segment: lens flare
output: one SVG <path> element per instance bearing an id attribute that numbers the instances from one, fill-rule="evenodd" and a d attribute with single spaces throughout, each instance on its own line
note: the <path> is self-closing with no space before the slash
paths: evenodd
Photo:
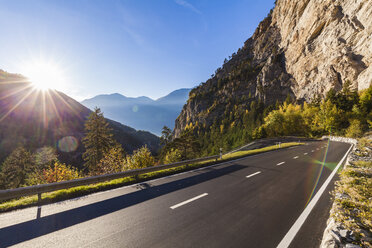
<path id="1" fill-rule="evenodd" d="M 78 141 L 75 137 L 71 136 L 67 136 L 62 138 L 58 141 L 58 149 L 63 152 L 71 152 L 76 151 L 76 150 L 78 146 Z"/>
<path id="2" fill-rule="evenodd" d="M 308 205 L 314 194 L 315 190 L 317 187 L 319 183 L 319 181 L 325 166 L 328 167 L 326 163 L 325 162 L 327 157 L 329 146 L 330 141 L 328 139 L 328 141 L 325 153 L 324 154 L 323 162 L 317 161 L 315 161 L 313 162 L 321 165 L 321 169 L 320 169 L 317 177 L 316 182 L 312 190 L 309 198 L 306 203 L 305 208 Z M 332 164 L 331 162 L 330 164 Z"/>
<path id="3" fill-rule="evenodd" d="M 137 111 L 138 113 L 139 107 L 136 105 L 135 105 L 132 107 L 132 111 L 136 113 Z"/>

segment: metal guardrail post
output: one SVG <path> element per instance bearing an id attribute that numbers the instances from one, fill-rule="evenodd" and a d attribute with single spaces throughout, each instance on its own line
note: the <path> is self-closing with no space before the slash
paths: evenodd
<path id="1" fill-rule="evenodd" d="M 222 150 L 224 149 L 220 148 L 220 158 L 222 161 Z"/>
<path id="2" fill-rule="evenodd" d="M 42 198 L 41 197 L 42 193 L 38 193 L 38 204 L 37 202 L 38 206 L 37 213 L 37 217 L 35 218 L 39 219 L 41 216 L 41 202 Z"/>

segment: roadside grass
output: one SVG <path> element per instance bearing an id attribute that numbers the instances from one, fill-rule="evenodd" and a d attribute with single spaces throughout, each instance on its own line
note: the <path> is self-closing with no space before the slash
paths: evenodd
<path id="1" fill-rule="evenodd" d="M 351 163 L 347 168 L 341 171 L 340 175 L 340 179 L 336 184 L 335 190 L 333 191 L 333 195 L 337 209 L 332 215 L 335 220 L 343 224 L 348 230 L 352 230 L 356 240 L 354 243 L 363 247 L 372 247 L 371 241 L 367 237 L 372 237 L 372 161 L 357 161 Z M 371 145 L 364 141 L 359 141 L 359 151 L 365 151 L 365 145 Z"/>
<path id="2" fill-rule="evenodd" d="M 224 155 L 221 160 L 210 160 L 188 165 L 181 166 L 169 169 L 153 172 L 143 174 L 136 177 L 126 177 L 105 182 L 66 189 L 56 191 L 42 194 L 41 205 L 45 204 L 52 203 L 84 196 L 93 193 L 112 189 L 146 181 L 191 170 L 225 162 L 248 156 L 266 152 L 286 148 L 293 146 L 303 145 L 303 143 L 293 142 L 283 143 L 280 148 L 276 145 L 266 147 L 247 151 L 240 151 Z M 11 200 L 0 203 L 0 213 L 17 209 L 38 205 L 38 197 L 35 195 Z"/>
<path id="3" fill-rule="evenodd" d="M 302 145 L 305 143 L 292 142 L 288 142 L 290 143 L 284 143 L 280 145 L 280 147 L 277 145 L 270 146 L 257 149 L 244 151 L 239 151 L 229 154 L 227 154 L 223 155 L 222 159 L 227 159 L 225 160 L 232 159 L 236 159 L 238 158 L 256 154 L 274 150 L 285 148 L 293 146 Z"/>

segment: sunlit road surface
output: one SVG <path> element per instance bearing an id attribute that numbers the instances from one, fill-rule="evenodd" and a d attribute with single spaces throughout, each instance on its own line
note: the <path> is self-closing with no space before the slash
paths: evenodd
<path id="1" fill-rule="evenodd" d="M 40 219 L 36 219 L 37 207 L 0 214 L 0 248 L 14 245 L 20 247 L 174 247 L 276 247 L 299 217 L 312 197 L 316 194 L 351 145 L 331 141 L 327 149 L 327 142 L 322 142 L 310 142 L 303 146 L 265 153 L 218 165 L 144 183 L 95 194 L 89 196 L 42 207 Z M 325 225 L 331 203 L 329 192 L 333 187 L 331 182 L 291 243 L 290 247 L 318 247 Z"/>

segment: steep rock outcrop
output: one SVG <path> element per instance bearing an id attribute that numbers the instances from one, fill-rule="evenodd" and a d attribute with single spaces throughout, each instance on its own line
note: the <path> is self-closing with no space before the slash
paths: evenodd
<path id="1" fill-rule="evenodd" d="M 190 93 L 189 99 L 176 121 L 174 133 L 176 137 L 188 126 L 195 123 L 207 127 L 216 121 L 221 115 L 226 114 L 235 106 L 248 107 L 252 101 L 260 101 L 266 104 L 272 104 L 277 101 L 283 101 L 288 95 L 300 101 L 308 101 L 319 96 L 324 96 L 332 88 L 339 91 L 345 82 L 349 80 L 354 88 L 360 90 L 368 88 L 372 81 L 372 6 L 372 1 L 364 0 L 277 0 L 276 6 L 270 13 L 259 25 L 254 34 L 222 67 L 217 69 L 215 75 L 204 83 L 193 89 Z"/>
<path id="2" fill-rule="evenodd" d="M 324 95 L 330 88 L 341 89 L 343 84 L 349 79 L 358 90 L 367 88 L 372 80 L 372 21 L 372 2 L 365 0 L 338 0 L 334 1 L 314 0 L 279 0 L 273 12 L 273 20 L 272 25 L 276 25 L 280 29 L 282 40 L 279 46 L 283 48 L 286 60 L 286 68 L 297 83 L 293 89 L 296 97 L 308 100 L 318 94 Z"/>

